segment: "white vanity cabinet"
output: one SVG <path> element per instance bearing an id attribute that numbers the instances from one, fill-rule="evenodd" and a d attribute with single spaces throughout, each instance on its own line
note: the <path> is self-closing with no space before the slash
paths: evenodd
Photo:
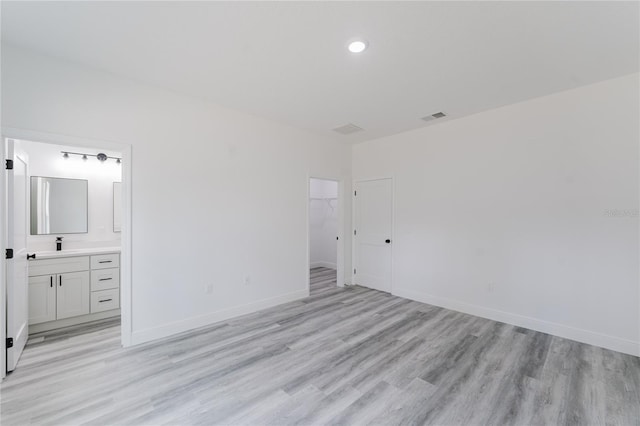
<path id="1" fill-rule="evenodd" d="M 29 311 L 29 324 L 36 324 L 56 320 L 56 293 L 57 289 L 54 285 L 56 275 L 46 275 L 42 276 L 29 277 L 29 303 L 28 307 Z"/>
<path id="2" fill-rule="evenodd" d="M 89 297 L 89 271 L 84 271 L 33 277 L 29 277 L 29 323 L 34 324 L 88 314 L 90 310 Z"/>
<path id="3" fill-rule="evenodd" d="M 89 297 L 90 289 L 89 256 L 53 259 L 33 260 L 29 262 L 29 324 L 34 324 L 89 314 L 90 310 L 90 304 Z"/>
<path id="4" fill-rule="evenodd" d="M 89 294 L 89 273 L 86 271 L 30 277 L 29 281 L 29 324 L 34 324 L 63 319 L 90 313 Z"/>
<path id="5" fill-rule="evenodd" d="M 96 313 L 119 308 L 119 279 L 120 275 L 119 262 L 119 254 L 106 254 L 91 256 L 91 294 L 90 309 L 92 313 Z"/>
<path id="6" fill-rule="evenodd" d="M 102 313 L 102 317 L 112 311 L 113 315 L 119 315 L 119 281 L 120 273 L 118 253 L 107 253 L 82 256 L 57 257 L 29 260 L 29 326 L 37 325 L 37 331 L 65 326 L 98 319 L 94 314 Z"/>
<path id="7" fill-rule="evenodd" d="M 90 290 L 89 271 L 83 271 L 79 272 L 73 272 L 57 275 L 58 285 L 56 288 L 56 319 L 62 319 L 89 314 L 90 310 L 89 296 Z"/>

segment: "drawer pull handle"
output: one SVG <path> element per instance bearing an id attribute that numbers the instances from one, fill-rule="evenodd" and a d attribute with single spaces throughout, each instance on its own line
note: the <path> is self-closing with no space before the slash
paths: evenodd
<path id="1" fill-rule="evenodd" d="M 106 263 L 110 263 L 113 261 L 111 260 L 102 260 L 104 261 L 99 261 L 100 264 Z"/>
<path id="2" fill-rule="evenodd" d="M 111 299 L 99 300 L 99 303 L 108 302 L 114 300 L 110 298 Z"/>
<path id="3" fill-rule="evenodd" d="M 99 281 L 105 281 L 112 280 L 111 276 L 110 278 L 100 278 Z"/>

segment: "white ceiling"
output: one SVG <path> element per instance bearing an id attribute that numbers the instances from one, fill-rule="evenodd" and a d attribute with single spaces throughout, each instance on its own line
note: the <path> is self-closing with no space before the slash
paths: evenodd
<path id="1" fill-rule="evenodd" d="M 639 4 L 635 2 L 565 2 L 561 3 L 509 2 L 284 2 L 280 3 L 206 2 L 46 2 L 42 3 L 2 1 L 2 42 L 18 45 L 141 81 L 208 99 L 219 104 L 320 133 L 345 142 L 358 142 L 429 125 L 419 118 L 441 110 L 449 114 L 449 119 L 639 71 Z M 347 41 L 360 35 L 370 42 L 368 51 L 355 56 L 346 50 Z M 329 130 L 352 122 L 366 131 L 343 136 Z"/>

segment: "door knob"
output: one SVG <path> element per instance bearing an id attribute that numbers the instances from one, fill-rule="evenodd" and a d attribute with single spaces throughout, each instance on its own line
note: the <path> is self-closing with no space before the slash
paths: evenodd
<path id="1" fill-rule="evenodd" d="M 388 244 L 392 242 L 391 241 L 390 239 L 386 239 L 385 242 L 386 243 Z"/>

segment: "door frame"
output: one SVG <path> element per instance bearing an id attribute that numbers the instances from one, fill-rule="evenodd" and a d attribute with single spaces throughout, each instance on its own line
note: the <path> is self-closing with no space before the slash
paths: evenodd
<path id="1" fill-rule="evenodd" d="M 5 146 L 5 139 L 14 139 L 61 145 L 69 145 L 92 149 L 102 149 L 122 152 L 122 192 L 123 196 L 122 205 L 123 212 L 122 219 L 121 242 L 121 277 L 120 286 L 121 308 L 121 343 L 123 347 L 131 346 L 132 342 L 132 204 L 132 145 L 126 143 L 100 140 L 6 127 L 2 127 L 1 132 L 2 143 L 1 158 L 3 168 L 6 159 Z M 6 374 L 6 269 L 4 260 L 0 265 L 0 351 L 1 355 L 0 374 L 3 379 Z M 2 200 L 0 208 L 0 223 L 4 233 L 7 229 L 7 210 L 5 189 L 6 185 L 6 173 L 0 173 L 0 196 Z M 2 238 L 0 248 L 3 253 L 6 248 L 6 240 Z"/>
<path id="2" fill-rule="evenodd" d="M 306 180 L 306 206 L 305 210 L 306 214 L 306 275 L 306 285 L 307 297 L 310 293 L 310 246 L 311 242 L 310 233 L 310 179 L 317 179 L 335 181 L 338 185 L 338 194 L 337 198 L 338 206 L 338 234 L 336 264 L 336 273 L 337 271 L 336 282 L 338 287 L 344 287 L 346 275 L 345 272 L 346 263 L 345 236 L 346 217 L 345 212 L 345 181 L 344 177 L 319 174 L 308 174 Z"/>
<path id="3" fill-rule="evenodd" d="M 353 233 L 356 228 L 357 203 L 355 194 L 356 188 L 359 183 L 387 179 L 391 180 L 392 195 L 391 204 L 391 238 L 392 242 L 391 247 L 391 259 L 390 294 L 394 294 L 395 270 L 394 248 L 395 242 L 395 204 L 396 200 L 395 175 L 384 175 L 375 177 L 354 179 L 352 185 L 352 221 L 351 219 L 352 227 L 351 232 Z M 351 271 L 351 280 L 352 284 L 356 285 L 356 274 L 352 272 L 358 268 L 357 244 L 353 238 L 351 246 L 352 250 L 352 262 L 353 268 Z"/>

